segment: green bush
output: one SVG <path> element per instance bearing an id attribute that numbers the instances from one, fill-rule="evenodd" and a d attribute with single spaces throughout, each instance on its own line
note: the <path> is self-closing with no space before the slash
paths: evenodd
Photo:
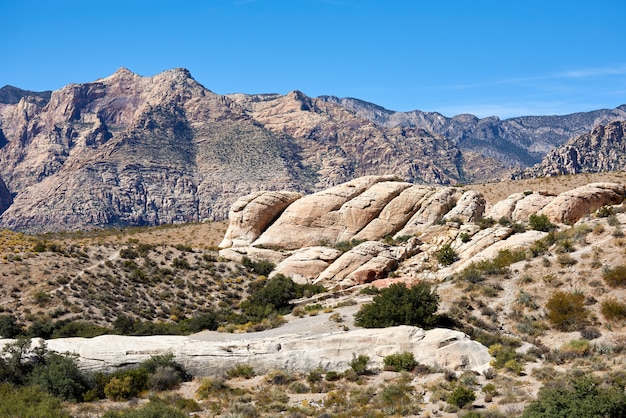
<path id="1" fill-rule="evenodd" d="M 438 261 L 441 265 L 446 266 L 453 264 L 458 258 L 456 253 L 449 243 L 444 245 L 438 251 L 436 256 Z"/>
<path id="2" fill-rule="evenodd" d="M 581 293 L 569 293 L 561 291 L 557 291 L 551 296 L 546 305 L 548 312 L 548 319 L 556 328 L 562 331 L 574 331 L 584 326 L 586 322 L 589 312 L 584 305 L 584 295 Z"/>
<path id="3" fill-rule="evenodd" d="M 617 418 L 626 416 L 626 394 L 623 388 L 616 384 L 608 385 L 602 385 L 591 376 L 587 375 L 562 382 L 552 383 L 541 388 L 536 400 L 527 405 L 521 418 L 541 418 L 566 417 L 589 418 L 596 417 Z"/>
<path id="4" fill-rule="evenodd" d="M 0 417 L 6 417 L 17 418 L 21 417 L 34 418 L 71 418 L 70 414 L 64 408 L 61 400 L 46 392 L 41 388 L 37 386 L 17 387 L 7 383 L 0 384 Z"/>
<path id="5" fill-rule="evenodd" d="M 83 400 L 83 395 L 89 388 L 86 376 L 83 373 L 78 367 L 76 358 L 46 351 L 29 374 L 27 380 L 28 384 L 39 386 L 47 392 L 57 397 L 65 400 L 78 401 Z"/>
<path id="6" fill-rule="evenodd" d="M 245 256 L 242 259 L 242 265 L 251 271 L 259 275 L 268 276 L 275 267 L 275 264 L 267 260 L 254 261 L 249 258 Z"/>
<path id="7" fill-rule="evenodd" d="M 603 271 L 603 277 L 608 286 L 615 287 L 626 287 L 626 265 L 619 265 L 612 268 L 605 268 Z"/>
<path id="8" fill-rule="evenodd" d="M 385 369 L 398 372 L 403 371 L 413 371 L 417 367 L 418 363 L 415 358 L 412 352 L 404 352 L 400 353 L 395 353 L 387 356 L 383 358 Z"/>
<path id="9" fill-rule="evenodd" d="M 472 402 L 477 398 L 473 390 L 464 386 L 459 385 L 451 392 L 446 401 L 450 404 L 462 408 L 466 405 Z"/>
<path id="10" fill-rule="evenodd" d="M 544 214 L 540 215 L 534 214 L 530 215 L 528 223 L 531 229 L 544 232 L 547 232 L 555 228 L 555 225 L 551 223 L 547 216 Z"/>
<path id="11" fill-rule="evenodd" d="M 353 357 L 350 363 L 351 369 L 358 375 L 363 375 L 368 373 L 367 367 L 370 361 L 370 357 L 362 354 L 357 356 L 353 353 Z"/>
<path id="12" fill-rule="evenodd" d="M 188 414 L 175 407 L 166 405 L 166 404 L 159 400 L 151 400 L 148 404 L 137 409 L 130 408 L 122 411 L 107 411 L 101 418 L 189 418 Z"/>
<path id="13" fill-rule="evenodd" d="M 364 240 L 356 240 L 354 239 L 350 241 L 345 241 L 339 242 L 334 245 L 334 248 L 340 251 L 345 252 L 349 251 L 350 250 L 360 244 L 366 241 Z"/>
<path id="14" fill-rule="evenodd" d="M 13 338 L 21 333 L 21 327 L 17 323 L 16 317 L 13 315 L 0 315 L 0 336 L 4 338 Z"/>
<path id="15" fill-rule="evenodd" d="M 437 311 L 439 298 L 429 285 L 424 283 L 417 284 L 409 288 L 403 283 L 394 283 L 374 297 L 372 303 L 364 305 L 355 315 L 355 324 L 367 328 L 381 328 L 399 325 L 410 325 L 428 328 L 432 327 L 438 319 L 435 313 Z"/>

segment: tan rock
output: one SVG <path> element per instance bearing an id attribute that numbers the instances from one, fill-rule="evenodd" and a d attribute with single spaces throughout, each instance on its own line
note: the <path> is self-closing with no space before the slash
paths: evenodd
<path id="1" fill-rule="evenodd" d="M 282 274 L 291 278 L 297 283 L 303 284 L 312 282 L 322 272 L 336 259 L 343 253 L 333 248 L 316 246 L 304 248 L 296 251 L 276 266 L 270 277 L 277 274 Z"/>
<path id="2" fill-rule="evenodd" d="M 388 246 L 380 242 L 368 241 L 358 245 L 347 252 L 343 254 L 318 276 L 315 282 L 323 285 L 328 288 L 332 288 L 364 264 L 384 251 Z"/>
<path id="3" fill-rule="evenodd" d="M 517 202 L 510 218 L 513 222 L 523 221 L 527 221 L 530 215 L 535 214 L 552 201 L 556 196 L 539 193 L 532 193 Z"/>
<path id="4" fill-rule="evenodd" d="M 473 222 L 479 219 L 483 216 L 485 210 L 486 202 L 482 194 L 473 190 L 469 190 L 464 192 L 459 200 L 453 208 L 446 214 L 445 219 L 449 220 L 457 218 L 464 222 Z"/>
<path id="5" fill-rule="evenodd" d="M 291 204 L 282 214 L 252 245 L 271 247 L 275 246 L 290 249 L 326 244 L 331 244 L 352 239 L 354 235 L 378 215 L 385 205 L 403 190 L 411 186 L 407 183 L 394 181 L 394 176 L 366 176 L 351 181 L 304 197 Z"/>
<path id="6" fill-rule="evenodd" d="M 443 216 L 453 208 L 459 197 L 460 193 L 459 189 L 448 187 L 444 187 L 435 190 L 435 192 L 429 195 L 416 212 L 402 229 L 395 235 L 396 237 L 408 235 L 413 235 L 418 236 L 427 230 L 427 228 L 443 218 Z"/>
<path id="7" fill-rule="evenodd" d="M 626 190 L 623 185 L 615 183 L 592 183 L 560 194 L 539 212 L 545 214 L 552 222 L 561 223 L 573 224 L 585 215 L 593 212 L 604 205 L 612 205 L 622 203 L 626 194 Z"/>
<path id="8" fill-rule="evenodd" d="M 525 195 L 524 193 L 516 193 L 509 196 L 505 199 L 495 203 L 489 212 L 487 216 L 497 221 L 502 218 L 511 219 L 516 206 L 518 201 L 524 199 Z"/>
<path id="9" fill-rule="evenodd" d="M 414 185 L 404 190 L 386 205 L 379 215 L 353 237 L 357 240 L 376 240 L 395 233 L 406 224 L 406 223 L 420 207 L 426 197 L 433 193 L 434 188 L 420 185 Z"/>
<path id="10" fill-rule="evenodd" d="M 285 208 L 302 196 L 300 193 L 284 191 L 261 191 L 239 198 L 231 207 L 229 214 L 229 225 L 223 240 L 220 244 L 220 248 L 225 248 L 233 246 L 237 247 L 250 245 Z"/>

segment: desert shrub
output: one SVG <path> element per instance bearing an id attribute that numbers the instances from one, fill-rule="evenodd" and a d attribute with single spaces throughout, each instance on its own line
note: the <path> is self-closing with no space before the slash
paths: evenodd
<path id="1" fill-rule="evenodd" d="M 495 358 L 491 361 L 490 365 L 497 369 L 506 369 L 518 374 L 521 372 L 521 367 L 520 363 L 521 359 L 520 355 L 515 351 L 513 347 L 500 344 L 495 344 L 489 347 L 489 354 Z"/>
<path id="2" fill-rule="evenodd" d="M 471 236 L 466 232 L 463 232 L 459 234 L 459 239 L 462 241 L 460 242 L 466 243 L 470 241 L 471 240 Z"/>
<path id="3" fill-rule="evenodd" d="M 244 267 L 253 272 L 259 275 L 268 276 L 275 267 L 275 264 L 267 260 L 254 261 L 244 255 L 241 262 Z"/>
<path id="4" fill-rule="evenodd" d="M 294 378 L 286 372 L 282 370 L 273 370 L 266 374 L 265 379 L 269 383 L 276 385 L 286 385 L 290 383 Z"/>
<path id="5" fill-rule="evenodd" d="M 547 216 L 544 214 L 540 215 L 534 214 L 529 216 L 528 223 L 531 229 L 539 231 L 547 232 L 555 228 L 555 225 L 551 223 Z"/>
<path id="6" fill-rule="evenodd" d="M 104 380 L 104 387 L 103 391 L 106 398 L 116 401 L 129 399 L 135 397 L 141 392 L 147 389 L 148 381 L 150 374 L 145 368 L 137 368 L 116 372 L 108 376 Z"/>
<path id="7" fill-rule="evenodd" d="M 345 252 L 349 251 L 350 250 L 360 244 L 366 241 L 364 240 L 359 240 L 351 239 L 353 240 L 339 242 L 334 245 L 334 248 L 340 251 Z"/>
<path id="8" fill-rule="evenodd" d="M 147 386 L 150 389 L 162 391 L 172 389 L 176 387 L 180 384 L 182 380 L 180 376 L 174 368 L 170 366 L 160 366 L 148 377 Z"/>
<path id="9" fill-rule="evenodd" d="M 605 218 L 614 215 L 614 211 L 613 207 L 605 205 L 596 210 L 595 215 L 598 218 Z"/>
<path id="10" fill-rule="evenodd" d="M 387 356 L 383 358 L 385 369 L 398 372 L 401 371 L 412 371 L 416 368 L 418 364 L 412 352 L 404 352 L 400 353 L 395 353 Z"/>
<path id="11" fill-rule="evenodd" d="M 546 305 L 548 312 L 548 319 L 556 328 L 562 331 L 573 331 L 585 325 L 589 312 L 584 305 L 584 295 L 581 293 L 570 293 L 561 291 L 557 291 L 551 296 Z"/>
<path id="12" fill-rule="evenodd" d="M 13 315 L 0 315 L 0 335 L 4 338 L 13 338 L 21 333 L 21 327 L 18 325 L 16 317 Z"/>
<path id="13" fill-rule="evenodd" d="M 601 385 L 592 376 L 587 375 L 580 377 L 563 382 L 557 382 L 545 385 L 540 389 L 537 399 L 529 403 L 524 410 L 522 418 L 575 417 L 584 418 L 599 417 L 616 418 L 626 416 L 626 394 L 623 387 L 614 384 L 609 386 Z"/>
<path id="14" fill-rule="evenodd" d="M 604 317 L 608 320 L 619 320 L 626 319 L 626 303 L 619 302 L 615 297 L 611 297 L 601 302 L 601 312 Z"/>
<path id="15" fill-rule="evenodd" d="M 187 259 L 181 256 L 181 258 L 177 257 L 172 260 L 172 267 L 179 269 L 187 270 L 191 269 L 191 267 Z"/>
<path id="16" fill-rule="evenodd" d="M 188 418 L 188 414 L 173 406 L 168 406 L 162 401 L 157 399 L 153 399 L 146 405 L 136 409 L 130 408 L 120 411 L 107 411 L 101 418 Z"/>
<path id="17" fill-rule="evenodd" d="M 183 381 L 190 381 L 192 376 L 186 370 L 183 365 L 175 361 L 172 353 L 152 356 L 140 364 L 139 368 L 146 370 L 149 374 L 147 384 L 148 388 L 159 390 L 165 390 L 175 387 Z"/>
<path id="18" fill-rule="evenodd" d="M 594 327 L 587 327 L 583 328 L 579 331 L 583 339 L 590 340 L 598 338 L 602 336 L 601 332 L 596 328 Z"/>
<path id="19" fill-rule="evenodd" d="M 120 257 L 124 259 L 131 259 L 131 260 L 136 258 L 139 257 L 139 253 L 133 248 L 131 247 L 127 247 L 120 250 Z"/>
<path id="20" fill-rule="evenodd" d="M 242 377 L 246 379 L 250 379 L 256 375 L 252 366 L 245 364 L 240 364 L 230 369 L 226 373 L 227 377 L 231 379 L 233 378 Z"/>
<path id="21" fill-rule="evenodd" d="M 71 418 L 70 414 L 64 408 L 61 400 L 46 392 L 41 388 L 37 386 L 17 387 L 7 383 L 4 383 L 0 385 L 0 416 L 6 417 L 51 418 Z"/>
<path id="22" fill-rule="evenodd" d="M 174 246 L 178 251 L 185 252 L 193 252 L 193 248 L 191 246 L 183 244 L 178 244 Z"/>
<path id="23" fill-rule="evenodd" d="M 612 268 L 607 268 L 603 269 L 603 277 L 608 286 L 615 287 L 622 287 L 626 286 L 626 265 L 619 265 Z"/>
<path id="24" fill-rule="evenodd" d="M 108 328 L 95 325 L 85 321 L 62 320 L 54 323 L 54 330 L 52 333 L 52 338 L 80 337 L 89 338 L 110 333 L 113 331 Z"/>
<path id="25" fill-rule="evenodd" d="M 428 328 L 432 327 L 438 319 L 435 313 L 437 311 L 439 298 L 428 284 L 421 283 L 408 288 L 404 283 L 395 283 L 382 290 L 380 294 L 374 297 L 372 303 L 364 305 L 355 315 L 355 324 L 367 328 L 381 328 L 399 325 L 410 325 Z"/>
<path id="26" fill-rule="evenodd" d="M 481 218 L 476 221 L 477 225 L 481 228 L 479 229 L 485 229 L 490 227 L 494 225 L 495 224 L 495 220 L 490 217 L 486 217 L 488 218 Z"/>
<path id="27" fill-rule="evenodd" d="M 558 254 L 557 261 L 561 266 L 571 266 L 577 263 L 577 262 L 578 261 L 568 254 L 564 253 Z"/>
<path id="28" fill-rule="evenodd" d="M 276 313 L 283 314 L 288 314 L 294 306 L 289 302 L 293 299 L 311 295 L 325 291 L 324 287 L 320 285 L 311 285 L 309 284 L 301 285 L 294 283 L 292 279 L 281 274 L 278 274 L 270 279 L 264 280 L 260 286 L 256 285 L 253 292 L 248 299 L 241 303 L 241 309 L 246 316 L 248 320 L 258 322 Z"/>
<path id="29" fill-rule="evenodd" d="M 477 398 L 473 390 L 462 385 L 459 385 L 451 392 L 446 401 L 450 404 L 462 408 L 466 405 L 472 402 Z"/>
<path id="30" fill-rule="evenodd" d="M 39 361 L 28 375 L 27 382 L 32 385 L 36 385 L 42 388 L 47 392 L 61 399 L 76 401 L 82 400 L 83 395 L 89 388 L 86 376 L 78 367 L 76 358 L 46 351 L 43 355 L 39 357 Z"/>
<path id="31" fill-rule="evenodd" d="M 370 357 L 362 354 L 357 356 L 353 353 L 353 357 L 350 363 L 350 367 L 358 375 L 363 375 L 368 373 L 367 367 L 370 361 Z"/>
<path id="32" fill-rule="evenodd" d="M 455 262 L 458 258 L 457 254 L 452 248 L 450 244 L 444 244 L 438 251 L 436 255 L 438 261 L 441 265 L 446 266 L 450 265 Z"/>

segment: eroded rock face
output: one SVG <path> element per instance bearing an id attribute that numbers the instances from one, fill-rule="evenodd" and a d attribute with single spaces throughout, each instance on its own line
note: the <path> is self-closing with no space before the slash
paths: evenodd
<path id="1" fill-rule="evenodd" d="M 233 335 L 223 340 L 224 334 L 204 333 L 202 337 L 168 336 L 135 337 L 108 335 L 91 338 L 61 338 L 46 341 L 48 349 L 63 353 L 68 352 L 77 354 L 80 367 L 89 371 L 112 372 L 137 365 L 155 355 L 172 353 L 175 360 L 183 365 L 189 372 L 198 377 L 220 375 L 239 364 L 250 364 L 257 373 L 266 373 L 274 369 L 295 370 L 305 373 L 319 367 L 334 371 L 342 371 L 349 368 L 353 355 L 363 354 L 370 357 L 370 367 L 382 369 L 384 357 L 394 353 L 407 351 L 412 352 L 419 363 L 435 367 L 464 368 L 481 372 L 487 368 L 491 358 L 486 347 L 458 331 L 436 329 L 427 331 L 411 326 L 400 326 L 381 329 L 361 329 L 311 336 L 304 333 L 263 338 L 250 334 Z M 14 340 L 0 340 L 1 347 Z M 215 341 L 210 335 L 216 335 Z"/>
<path id="2" fill-rule="evenodd" d="M 483 229 L 474 222 L 483 216 L 485 205 L 484 197 L 475 191 L 449 187 L 435 188 L 394 181 L 389 176 L 367 176 L 296 200 L 283 210 L 283 203 L 274 213 L 281 213 L 275 221 L 265 229 L 245 224 L 256 218 L 253 214 L 233 216 L 233 223 L 223 244 L 234 245 L 221 250 L 220 255 L 238 261 L 245 255 L 255 259 L 265 258 L 278 264 L 275 274 L 282 273 L 301 283 L 320 283 L 330 290 L 345 289 L 385 279 L 393 270 L 410 271 L 435 270 L 434 275 L 451 274 L 476 257 L 494 257 L 500 249 L 525 247 L 543 236 L 535 231 L 514 234 L 514 228 L 497 225 Z M 554 196 L 534 191 L 514 194 L 493 206 L 489 214 L 493 219 L 507 218 L 511 221 L 525 223 L 531 214 L 544 213 L 557 223 L 572 223 L 602 206 L 621 203 L 626 193 L 624 186 L 614 183 L 595 183 Z M 448 243 L 456 253 L 457 259 L 450 268 L 441 269 L 435 260 L 438 251 Z M 339 241 L 366 240 L 343 254 L 332 248 Z M 250 242 L 249 230 L 261 234 L 251 245 L 236 247 L 233 242 Z M 254 195 L 235 205 L 234 211 L 240 211 L 254 200 Z"/>
<path id="3" fill-rule="evenodd" d="M 394 176 L 365 176 L 311 195 L 305 196 L 291 204 L 282 214 L 252 245 L 292 249 L 323 244 L 333 245 L 338 242 L 351 240 L 356 234 L 361 229 L 377 216 L 386 204 L 405 189 L 411 186 L 407 183 L 394 181 Z"/>
<path id="4" fill-rule="evenodd" d="M 562 193 L 556 197 L 539 212 L 545 214 L 552 222 L 572 224 L 585 215 L 593 212 L 602 206 L 619 204 L 623 201 L 626 195 L 626 190 L 624 186 L 616 183 L 593 183 Z"/>
<path id="5" fill-rule="evenodd" d="M 231 207 L 229 214 L 229 226 L 224 238 L 219 247 L 234 247 L 250 245 L 270 224 L 286 207 L 302 196 L 300 193 L 283 191 L 262 191 L 245 196 L 237 200 Z"/>

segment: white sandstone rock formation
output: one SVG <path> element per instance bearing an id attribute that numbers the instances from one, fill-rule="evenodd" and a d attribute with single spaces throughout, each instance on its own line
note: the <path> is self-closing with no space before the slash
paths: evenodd
<path id="1" fill-rule="evenodd" d="M 274 369 L 292 370 L 305 373 L 319 367 L 335 371 L 342 371 L 348 368 L 353 356 L 363 354 L 370 357 L 372 368 L 383 368 L 383 357 L 395 353 L 408 351 L 413 353 L 417 361 L 425 365 L 446 367 L 451 369 L 464 368 L 480 372 L 488 368 L 491 358 L 486 347 L 461 332 L 443 329 L 423 330 L 409 325 L 379 329 L 357 329 L 317 335 L 295 334 L 264 338 L 251 334 L 228 334 L 227 340 L 221 333 L 212 341 L 215 332 L 207 332 L 191 336 L 127 336 L 105 335 L 92 338 L 66 338 L 46 340 L 47 348 L 60 353 L 68 352 L 77 354 L 80 367 L 86 370 L 110 372 L 137 365 L 154 355 L 169 353 L 191 373 L 195 376 L 219 375 L 239 364 L 249 364 L 259 373 L 265 373 Z M 0 339 L 0 348 L 12 341 Z"/>

